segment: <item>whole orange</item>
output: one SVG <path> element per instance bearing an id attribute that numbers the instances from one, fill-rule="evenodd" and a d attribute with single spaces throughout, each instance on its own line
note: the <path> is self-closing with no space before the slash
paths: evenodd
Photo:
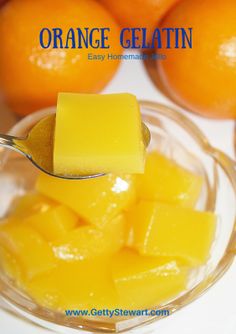
<path id="1" fill-rule="evenodd" d="M 193 27 L 193 45 L 192 49 L 175 49 L 172 45 L 172 49 L 160 50 L 168 56 L 166 60 L 157 62 L 157 67 L 160 80 L 167 94 L 180 104 L 195 112 L 208 117 L 231 119 L 236 119 L 236 0 L 183 0 L 161 21 L 161 27 Z"/>
<path id="2" fill-rule="evenodd" d="M 125 27 L 130 28 L 134 27 L 141 28 L 139 27 L 147 28 L 147 35 L 150 39 L 152 32 L 157 26 L 158 22 L 163 15 L 176 3 L 181 0 L 98 0 L 106 6 L 114 16 L 123 28 Z"/>
<path id="3" fill-rule="evenodd" d="M 118 60 L 108 60 L 106 56 L 104 60 L 88 60 L 88 54 L 99 54 L 105 56 L 109 53 L 122 54 L 119 39 L 120 29 L 115 21 L 105 8 L 94 0 L 11 0 L 2 7 L 0 14 L 0 89 L 5 99 L 12 109 L 21 115 L 30 113 L 40 108 L 55 105 L 58 91 L 66 91 L 86 93 L 99 92 L 112 78 L 119 64 Z M 90 46 L 79 48 L 53 48 L 43 49 L 40 44 L 39 35 L 42 28 L 61 28 L 63 32 L 63 42 L 70 27 L 76 31 L 76 27 L 92 29 L 96 27 L 101 28 L 106 27 L 110 28 L 108 44 L 110 48 L 101 48 L 95 49 Z M 99 38 L 95 35 L 94 39 Z"/>

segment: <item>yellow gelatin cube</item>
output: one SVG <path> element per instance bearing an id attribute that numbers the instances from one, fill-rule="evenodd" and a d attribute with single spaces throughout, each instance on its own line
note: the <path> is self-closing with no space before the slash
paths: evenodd
<path id="1" fill-rule="evenodd" d="M 16 261 L 21 267 L 25 277 L 28 279 L 31 279 L 35 276 L 43 272 L 47 271 L 51 269 L 55 266 L 57 260 L 55 258 L 52 250 L 46 241 L 35 231 L 31 227 L 27 226 L 23 223 L 13 224 L 6 224 L 0 228 L 0 243 L 2 247 L 14 257 Z"/>
<path id="2" fill-rule="evenodd" d="M 152 152 L 148 154 L 146 161 L 145 174 L 137 176 L 138 192 L 138 196 L 142 199 L 162 201 L 173 204 L 179 205 L 185 207 L 194 207 L 200 195 L 203 181 L 201 177 L 190 172 L 179 166 L 171 160 L 162 155 L 157 152 Z"/>
<path id="3" fill-rule="evenodd" d="M 56 205 L 52 200 L 42 195 L 35 193 L 29 193 L 22 196 L 15 198 L 12 204 L 12 209 L 10 213 L 17 218 L 22 218 L 27 217 L 35 213 L 40 212 L 45 212 Z"/>
<path id="4" fill-rule="evenodd" d="M 61 262 L 56 268 L 49 272 L 41 275 L 34 279 L 25 286 L 26 291 L 40 304 L 46 307 L 62 311 L 65 315 L 65 310 L 71 309 L 90 310 L 96 308 L 98 309 L 113 308 L 117 300 L 117 296 L 109 268 L 109 259 L 103 258 L 92 261 Z"/>
<path id="5" fill-rule="evenodd" d="M 3 272 L 7 274 L 12 279 L 17 281 L 17 283 L 22 281 L 22 275 L 23 275 L 21 266 L 20 265 L 17 261 L 15 257 L 3 247 L 0 244 L 0 266 Z"/>
<path id="6" fill-rule="evenodd" d="M 133 204 L 136 198 L 135 179 L 133 175 L 116 175 L 110 174 L 99 178 L 83 180 L 65 180 L 49 176 L 41 172 L 37 181 L 36 187 L 39 192 L 71 208 L 85 220 L 100 227 L 106 225 L 110 220 L 132 204 Z"/>
<path id="7" fill-rule="evenodd" d="M 201 212 L 188 208 L 184 208 L 173 206 L 166 204 L 147 201 L 140 201 L 128 214 L 128 219 L 132 220 L 133 228 L 133 246 L 142 254 L 146 255 L 169 256 L 178 257 L 186 260 L 186 263 L 193 265 L 200 265 L 205 263 L 209 256 L 212 243 L 214 239 L 216 227 L 216 216 L 210 212 Z"/>
<path id="8" fill-rule="evenodd" d="M 39 233 L 48 241 L 53 241 L 58 239 L 62 237 L 69 231 L 75 228 L 78 223 L 78 218 L 77 214 L 70 209 L 62 205 L 58 205 L 44 212 L 40 212 L 33 215 L 25 219 L 25 223 L 30 225 L 32 227 Z"/>
<path id="9" fill-rule="evenodd" d="M 133 309 L 156 306 L 176 296 L 186 288 L 187 278 L 187 270 L 179 266 L 175 260 L 167 258 L 149 257 L 141 256 L 129 249 L 124 249 L 113 257 L 112 268 L 113 277 L 118 295 L 120 307 L 124 308 Z"/>
<path id="10" fill-rule="evenodd" d="M 143 173 L 144 169 L 144 149 L 140 111 L 138 102 L 135 96 L 127 93 L 106 95 L 86 94 L 60 93 L 58 99 L 55 130 L 54 151 L 54 172 L 57 174 L 86 174 L 107 173 L 111 172 L 118 173 Z"/>
<path id="11" fill-rule="evenodd" d="M 125 231 L 125 220 L 123 215 L 119 215 L 111 220 L 107 225 L 105 229 L 99 229 L 91 225 L 87 225 L 79 227 L 66 234 L 64 238 L 58 240 L 52 244 L 53 250 L 56 257 L 62 260 L 71 261 L 79 260 L 83 260 L 93 258 L 103 255 L 107 255 L 108 256 L 116 252 L 124 245 Z"/>

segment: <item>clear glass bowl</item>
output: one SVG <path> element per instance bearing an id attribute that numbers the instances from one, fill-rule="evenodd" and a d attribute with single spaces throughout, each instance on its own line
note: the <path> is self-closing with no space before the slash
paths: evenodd
<path id="1" fill-rule="evenodd" d="M 192 273 L 189 282 L 188 288 L 175 298 L 162 305 L 157 305 L 158 309 L 169 310 L 171 314 L 193 301 L 201 295 L 217 281 L 226 271 L 232 263 L 236 249 L 236 175 L 233 161 L 222 152 L 212 147 L 199 129 L 187 118 L 175 110 L 153 102 L 141 101 L 141 107 L 143 120 L 151 130 L 152 137 L 150 149 L 157 149 L 181 165 L 190 170 L 202 175 L 204 179 L 204 186 L 197 207 L 201 210 L 209 210 L 215 212 L 218 216 L 217 231 L 215 240 L 207 264 Z M 9 279 L 1 269 L 0 276 L 0 296 L 18 313 L 40 325 L 64 333 L 78 333 L 78 331 L 85 331 L 101 333 L 122 332 L 133 329 L 134 333 L 143 325 L 143 333 L 154 326 L 150 324 L 162 318 L 158 316 L 152 317 L 121 318 L 110 321 L 105 318 L 96 319 L 74 318 L 67 317 L 63 314 L 42 307 L 14 286 L 14 282 Z M 0 148 L 0 217 L 5 217 L 9 212 L 13 198 L 23 194 L 33 188 L 37 171 L 29 161 L 15 152 Z M 40 111 L 25 118 L 15 125 L 10 133 L 17 136 L 21 136 L 27 133 L 32 126 L 45 115 L 55 112 L 54 107 Z"/>

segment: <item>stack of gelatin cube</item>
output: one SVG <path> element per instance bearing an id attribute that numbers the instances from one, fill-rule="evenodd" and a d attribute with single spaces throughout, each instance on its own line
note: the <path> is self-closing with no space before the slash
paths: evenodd
<path id="1" fill-rule="evenodd" d="M 202 178 L 184 169 L 157 152 L 152 152 L 147 155 L 145 173 L 140 175 L 110 174 L 99 178 L 80 181 L 70 181 L 51 177 L 45 174 L 39 174 L 34 191 L 16 199 L 9 215 L 0 227 L 0 251 L 3 268 L 9 276 L 15 280 L 16 284 L 34 299 L 38 303 L 48 308 L 64 311 L 66 309 L 116 308 L 135 309 L 154 307 L 173 298 L 186 289 L 190 270 L 203 265 L 208 261 L 216 227 L 216 218 L 213 213 L 195 211 L 195 207 L 202 189 Z"/>

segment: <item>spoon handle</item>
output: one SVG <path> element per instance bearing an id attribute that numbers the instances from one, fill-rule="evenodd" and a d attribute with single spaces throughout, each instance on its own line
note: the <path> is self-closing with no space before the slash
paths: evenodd
<path id="1" fill-rule="evenodd" d="M 6 147 L 15 147 L 15 141 L 17 138 L 13 136 L 2 134 L 0 134 L 0 145 Z"/>
<path id="2" fill-rule="evenodd" d="M 2 134 L 0 134 L 0 146 L 15 150 L 19 152 L 24 154 L 24 151 L 21 146 L 20 143 L 23 142 L 21 138 L 18 138 L 14 136 Z"/>

